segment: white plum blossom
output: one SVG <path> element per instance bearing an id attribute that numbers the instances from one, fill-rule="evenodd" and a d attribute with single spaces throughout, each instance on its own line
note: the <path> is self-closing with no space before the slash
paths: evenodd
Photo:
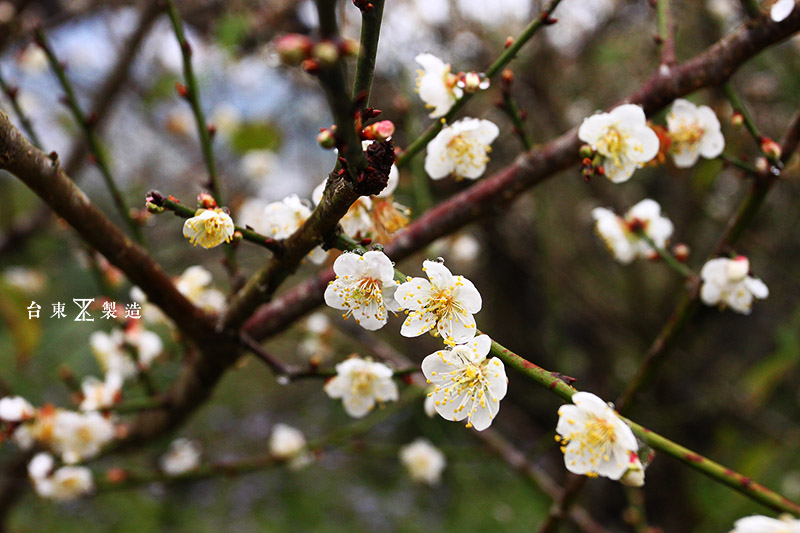
<path id="1" fill-rule="evenodd" d="M 474 314 L 480 311 L 482 304 L 481 296 L 471 281 L 459 275 L 455 276 L 442 263 L 426 260 L 423 264 L 423 270 L 430 280 L 422 278 L 410 278 L 398 287 L 395 296 L 401 308 L 410 311 L 401 328 L 401 335 L 408 337 L 415 337 L 435 328 L 447 344 L 458 344 L 466 342 L 475 336 L 476 330 Z"/>
<path id="2" fill-rule="evenodd" d="M 81 413 L 65 410 L 57 409 L 53 417 L 52 426 L 52 434 L 48 440 L 45 434 L 44 441 L 52 451 L 60 455 L 63 461 L 68 464 L 72 464 L 95 457 L 104 446 L 113 440 L 115 436 L 115 427 L 113 422 L 96 412 Z"/>
<path id="3" fill-rule="evenodd" d="M 107 373 L 103 382 L 92 376 L 85 377 L 82 381 L 81 386 L 83 398 L 79 408 L 83 411 L 93 411 L 110 408 L 121 399 L 121 391 L 123 383 L 123 378 L 119 373 Z"/>
<path id="4" fill-rule="evenodd" d="M 307 449 L 307 442 L 303 433 L 299 430 L 286 424 L 278 423 L 274 427 L 268 443 L 269 452 L 272 457 L 279 461 L 286 461 L 291 468 L 299 468 L 308 464 L 312 459 L 311 453 Z"/>
<path id="5" fill-rule="evenodd" d="M 800 533 L 800 521 L 789 516 L 785 515 L 778 518 L 772 518 L 761 515 L 755 515 L 739 519 L 734 524 L 734 529 L 729 533 Z"/>
<path id="6" fill-rule="evenodd" d="M 687 168 L 693 166 L 700 156 L 709 159 L 715 158 L 721 154 L 725 144 L 718 118 L 708 106 L 698 106 L 684 99 L 678 99 L 673 104 L 667 118 L 667 125 L 669 136 L 672 142 L 670 149 L 675 165 L 680 168 Z"/>
<path id="7" fill-rule="evenodd" d="M 126 379 L 136 376 L 139 368 L 148 369 L 152 363 L 163 351 L 163 344 L 160 337 L 156 333 L 146 330 L 135 322 L 125 329 L 116 328 L 109 334 L 102 331 L 93 332 L 89 338 L 90 347 L 103 371 L 107 374 L 117 374 Z"/>
<path id="8" fill-rule="evenodd" d="M 395 299 L 395 292 L 398 286 L 394 279 L 394 266 L 388 257 L 381 251 L 370 251 L 361 255 L 353 253 L 344 253 L 337 258 L 333 266 L 336 277 L 327 287 L 324 296 L 326 304 L 333 308 L 346 311 L 343 317 L 353 316 L 358 324 L 368 330 L 378 330 L 386 324 L 388 311 L 398 312 L 401 308 Z"/>
<path id="9" fill-rule="evenodd" d="M 201 451 L 200 445 L 195 441 L 184 438 L 180 438 L 173 441 L 166 452 L 160 457 L 159 462 L 161 470 L 168 475 L 177 476 L 192 471 L 200 465 Z"/>
<path id="10" fill-rule="evenodd" d="M 465 178 L 476 179 L 484 174 L 489 158 L 488 154 L 491 150 L 491 144 L 499 134 L 499 128 L 491 121 L 473 118 L 465 118 L 444 127 L 428 145 L 424 166 L 426 172 L 433 179 L 440 179 L 452 174 L 457 179 Z"/>
<path id="11" fill-rule="evenodd" d="M 445 350 L 441 350 L 427 356 L 422 362 L 421 369 L 426 378 L 435 388 L 428 394 L 433 398 L 435 410 L 445 419 L 454 421 L 467 420 L 466 426 L 481 431 L 490 426 L 499 411 L 499 402 L 505 397 L 507 390 L 507 379 L 504 365 L 498 357 L 486 358 L 491 348 L 491 339 L 486 335 L 479 335 L 465 344 L 457 345 Z"/>
<path id="12" fill-rule="evenodd" d="M 400 460 L 407 470 L 412 480 L 430 485 L 435 485 L 439 483 L 441 479 L 441 474 L 446 465 L 445 455 L 425 438 L 418 438 L 411 443 L 402 447 L 399 453 Z"/>
<path id="13" fill-rule="evenodd" d="M 211 312 L 220 312 L 226 307 L 226 299 L 224 294 L 211 286 L 212 280 L 212 275 L 208 270 L 201 266 L 194 265 L 186 269 L 175 281 L 176 289 L 194 304 L 206 311 Z"/>
<path id="14" fill-rule="evenodd" d="M 11 422 L 21 422 L 30 418 L 34 415 L 35 409 L 32 404 L 25 399 L 19 396 L 8 396 L 0 399 L 0 421 Z"/>
<path id="15" fill-rule="evenodd" d="M 32 459 L 28 466 L 28 471 L 36 493 L 41 497 L 59 501 L 69 501 L 90 493 L 95 489 L 91 470 L 86 467 L 78 466 L 65 466 L 53 471 L 54 463 L 52 456 L 42 451 Z"/>
<path id="16" fill-rule="evenodd" d="M 795 0 L 777 0 L 770 9 L 770 16 L 773 21 L 779 22 L 787 18 L 791 14 L 795 7 Z"/>
<path id="17" fill-rule="evenodd" d="M 703 302 L 710 306 L 717 306 L 721 308 L 730 307 L 733 311 L 743 314 L 750 314 L 753 299 L 764 299 L 768 297 L 769 290 L 762 280 L 748 275 L 750 267 L 748 259 L 744 256 L 738 256 L 733 259 L 721 258 L 712 259 L 703 266 L 700 273 L 702 284 L 700 295 Z"/>
<path id="18" fill-rule="evenodd" d="M 561 449 L 564 454 L 565 466 L 572 473 L 594 477 L 601 476 L 620 481 L 630 468 L 641 470 L 641 464 L 637 455 L 638 443 L 631 429 L 602 399 L 591 393 L 585 392 L 576 392 L 572 397 L 573 404 L 562 405 L 558 410 L 559 418 L 556 430 L 559 435 L 555 439 L 561 442 Z"/>
<path id="19" fill-rule="evenodd" d="M 250 226 L 256 231 L 276 240 L 287 238 L 293 234 L 305 221 L 311 214 L 311 210 L 297 195 L 292 194 L 279 201 L 270 203 L 259 210 L 258 203 L 247 211 L 248 217 L 242 217 L 243 223 Z M 319 264 L 325 260 L 327 253 L 318 247 L 308 254 L 309 259 L 313 262 Z"/>
<path id="20" fill-rule="evenodd" d="M 266 180 L 275 170 L 278 166 L 278 157 L 273 150 L 265 149 L 263 150 L 252 150 L 247 152 L 241 159 L 241 171 L 245 177 L 253 181 L 259 181 Z"/>
<path id="21" fill-rule="evenodd" d="M 335 366 L 337 375 L 325 384 L 324 389 L 328 396 L 334 399 L 342 398 L 344 408 L 348 415 L 355 418 L 361 418 L 367 415 L 374 407 L 376 402 L 396 401 L 398 397 L 398 390 L 396 385 L 392 380 L 393 371 L 387 366 L 381 363 L 359 358 L 351 358 Z"/>
<path id="22" fill-rule="evenodd" d="M 40 271 L 21 266 L 11 266 L 2 271 L 0 280 L 24 292 L 33 293 L 42 291 L 47 283 L 47 279 Z"/>
<path id="23" fill-rule="evenodd" d="M 661 216 L 661 209 L 658 203 L 651 199 L 645 199 L 634 205 L 622 218 L 608 208 L 596 208 L 591 212 L 595 222 L 595 231 L 618 262 L 628 264 L 638 258 L 655 258 L 658 254 L 638 232 L 642 231 L 658 248 L 664 248 L 674 229 L 672 222 L 668 218 Z"/>
<path id="24" fill-rule="evenodd" d="M 224 242 L 230 242 L 233 236 L 235 230 L 233 221 L 229 214 L 220 208 L 212 209 L 199 209 L 195 216 L 188 219 L 184 222 L 183 233 L 184 237 L 188 238 L 191 244 L 195 245 L 199 244 L 204 248 L 209 249 L 218 245 Z"/>
<path id="25" fill-rule="evenodd" d="M 463 90 L 457 86 L 457 76 L 451 72 L 451 66 L 432 54 L 424 53 L 416 56 L 415 61 L 422 66 L 423 70 L 418 71 L 417 84 L 417 89 L 421 98 L 428 108 L 432 108 L 429 118 L 440 118 L 447 114 L 454 104 L 463 94 Z"/>
<path id="26" fill-rule="evenodd" d="M 579 129 L 578 135 L 580 140 L 588 144 L 603 158 L 602 163 L 607 178 L 615 183 L 620 183 L 628 180 L 636 169 L 656 156 L 659 149 L 658 135 L 647 125 L 644 111 L 640 106 L 632 104 L 624 104 L 607 113 L 598 113 L 584 119 Z"/>

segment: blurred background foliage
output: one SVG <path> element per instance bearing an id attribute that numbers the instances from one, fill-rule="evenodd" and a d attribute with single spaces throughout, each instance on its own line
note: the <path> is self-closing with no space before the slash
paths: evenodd
<path id="1" fill-rule="evenodd" d="M 626 185 L 581 180 L 577 167 L 523 195 L 510 207 L 398 265 L 406 274 L 419 275 L 422 258 L 443 256 L 452 270 L 471 278 L 484 297 L 479 327 L 535 363 L 577 378 L 577 386 L 611 400 L 622 390 L 683 290 L 682 281 L 661 262 L 615 263 L 592 232 L 591 209 L 603 205 L 621 212 L 645 197 L 655 198 L 676 227 L 673 240 L 691 246 L 690 265 L 698 271 L 748 187 L 740 172 L 705 159 L 689 171 L 666 164 L 641 170 Z M 530 529 L 543 520 L 551 501 L 460 425 L 426 417 L 416 397 L 346 444 L 326 449 L 311 466 L 299 471 L 275 468 L 242 476 L 99 493 L 95 498 L 59 505 L 27 493 L 11 512 L 7 527 L 14 531 L 488 531 Z M 794 160 L 737 247 L 772 293 L 749 317 L 703 308 L 652 386 L 630 414 L 635 420 L 792 498 L 800 498 L 798 359 L 800 355 L 800 218 L 797 164 Z M 215 143 L 227 200 L 233 211 L 250 196 L 275 201 L 292 192 L 306 198 L 331 168 L 334 156 L 314 144 L 315 132 L 332 120 L 313 77 L 278 66 L 268 42 L 282 31 L 312 32 L 316 19 L 310 2 L 207 1 L 178 2 L 188 22 L 205 110 L 219 130 Z M 539 34 L 514 63 L 513 96 L 528 115 L 525 126 L 540 144 L 637 89 L 658 64 L 654 10 L 643 0 L 564 0 L 554 15 L 560 21 Z M 70 230 L 57 222 L 2 251 L 0 288 L 0 377 L 7 388 L 39 404 L 71 405 L 70 391 L 58 376 L 65 367 L 78 377 L 99 373 L 86 341 L 93 330 L 111 327 L 103 321 L 76 324 L 73 299 L 99 295 L 82 246 Z M 189 108 L 174 92 L 181 78 L 178 50 L 164 18 L 151 31 L 101 135 L 130 205 L 142 206 L 145 191 L 153 187 L 191 203 L 206 177 Z M 393 0 L 387 4 L 372 103 L 399 126 L 395 144 L 403 147 L 431 122 L 413 91 L 417 53 L 432 51 L 458 70 L 482 70 L 539 9 L 537 1 Z M 79 133 L 58 100 L 61 90 L 30 44 L 31 21 L 42 19 L 85 105 L 136 22 L 136 9 L 122 2 L 52 2 L 33 2 L 3 24 L 1 73 L 20 87 L 19 99 L 49 149 L 66 155 Z M 290 423 L 315 439 L 352 423 L 338 403 L 327 399 L 318 380 L 280 385 L 264 367 L 251 358 L 234 369 L 182 429 L 139 450 L 106 457 L 92 464 L 98 477 L 110 466 L 151 469 L 174 436 L 188 436 L 202 443 L 205 458 L 217 461 L 263 453 L 274 423 Z M 649 523 L 666 531 L 726 532 L 736 518 L 765 509 L 665 457 L 657 457 L 648 471 L 644 493 Z M 795 112 L 800 86 L 798 38 L 761 53 L 732 78 L 762 131 L 778 140 Z M 553 436 L 560 401 L 511 372 L 509 393 L 494 427 L 560 482 L 567 477 Z M 744 19 L 735 0 L 710 0 L 674 3 L 679 61 L 700 52 Z M 146 232 L 157 259 L 172 276 L 197 263 L 208 267 L 220 289 L 227 286 L 220 252 L 189 247 L 180 234 L 181 222 L 167 215 L 149 219 Z M 413 485 L 397 460 L 397 448 L 422 434 L 446 452 L 448 464 L 438 488 Z M 578 502 L 611 531 L 629 531 L 626 493 L 618 483 L 602 479 L 590 482 Z M 495 107 L 500 83 L 472 101 L 466 114 L 493 120 L 502 128 L 486 175 L 511 162 L 521 149 L 507 117 Z M 430 198 L 440 201 L 471 183 L 429 182 L 420 157 L 402 172 L 398 199 L 417 214 Z M 689 98 L 712 107 L 721 119 L 728 154 L 753 159 L 757 148 L 745 131 L 730 127 L 731 108 L 719 92 L 705 89 Z M 6 231 L 40 204 L 11 176 L 0 175 L 0 228 Z M 338 312 L 324 308 L 334 327 L 320 356 L 327 368 L 351 353 L 370 354 L 371 349 L 340 328 Z M 439 348 L 439 340 L 400 338 L 397 318 L 377 336 L 415 362 Z M 266 346 L 282 360 L 305 363 L 312 354 L 300 348 L 308 334 L 302 322 Z M 166 388 L 180 366 L 181 344 L 162 328 L 167 350 L 153 375 L 157 389 Z M 96 169 L 87 164 L 73 177 L 116 220 Z M 8 273 L 19 267 L 31 268 L 43 277 L 40 288 L 17 287 Z M 360 16 L 352 4 L 341 3 L 345 34 L 357 38 Z M 240 246 L 241 266 L 250 273 L 265 259 L 262 249 Z M 26 307 L 32 299 L 43 305 L 42 320 L 28 321 Z M 47 319 L 57 301 L 67 302 L 68 319 Z M 13 455 L 12 444 L 0 444 L 0 463 Z M 306 264 L 290 285 L 319 268 Z M 129 287 L 123 280 L 116 290 L 124 298 Z"/>

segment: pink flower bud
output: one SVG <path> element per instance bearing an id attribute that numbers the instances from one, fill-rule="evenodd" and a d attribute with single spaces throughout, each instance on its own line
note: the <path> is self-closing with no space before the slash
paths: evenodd
<path id="1" fill-rule="evenodd" d="M 331 41 L 321 41 L 313 46 L 311 53 L 312 57 L 316 59 L 322 67 L 330 67 L 336 64 L 340 57 L 339 47 Z"/>
<path id="2" fill-rule="evenodd" d="M 274 42 L 274 46 L 281 60 L 285 65 L 294 66 L 298 65 L 309 56 L 312 46 L 312 41 L 306 36 L 298 34 L 288 34 L 277 38 Z"/>
<path id="3" fill-rule="evenodd" d="M 394 133 L 395 129 L 394 123 L 388 120 L 384 120 L 371 124 L 364 128 L 361 136 L 366 140 L 385 141 L 391 138 Z"/>
<path id="4" fill-rule="evenodd" d="M 781 146 L 769 137 L 761 137 L 761 150 L 767 158 L 773 161 L 777 161 L 781 158 L 782 152 Z"/>
<path id="5" fill-rule="evenodd" d="M 331 149 L 335 147 L 336 143 L 336 138 L 335 134 L 332 130 L 323 128 L 317 136 L 316 138 L 317 142 L 322 148 L 327 149 Z"/>
<path id="6" fill-rule="evenodd" d="M 217 204 L 213 196 L 207 192 L 203 192 L 198 195 L 197 199 L 197 203 L 199 207 L 206 209 L 213 209 L 217 207 Z"/>

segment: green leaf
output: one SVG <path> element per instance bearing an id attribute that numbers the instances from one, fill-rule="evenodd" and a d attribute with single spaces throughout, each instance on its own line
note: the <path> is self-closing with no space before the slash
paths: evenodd
<path id="1" fill-rule="evenodd" d="M 276 150 L 280 147 L 282 141 L 282 137 L 278 128 L 271 123 L 267 122 L 250 122 L 240 124 L 231 137 L 231 145 L 234 151 L 240 154 L 253 150 L 269 149 Z"/>

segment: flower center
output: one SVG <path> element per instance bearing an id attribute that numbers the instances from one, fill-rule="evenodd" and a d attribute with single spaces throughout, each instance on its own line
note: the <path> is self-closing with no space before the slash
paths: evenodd
<path id="1" fill-rule="evenodd" d="M 430 299 L 427 307 L 428 311 L 435 313 L 438 321 L 447 317 L 451 317 L 455 313 L 465 314 L 461 305 L 457 302 L 451 289 L 447 288 L 444 289 L 440 289 L 433 294 Z"/>
<path id="2" fill-rule="evenodd" d="M 353 395 L 366 396 L 371 394 L 372 387 L 372 383 L 374 379 L 374 375 L 372 373 L 364 371 L 354 372 L 351 381 L 351 394 Z"/>
<path id="3" fill-rule="evenodd" d="M 604 454 L 608 447 L 615 442 L 616 437 L 613 425 L 604 419 L 592 417 L 586 422 L 584 443 L 590 447 L 598 450 L 602 450 Z"/>
<path id="4" fill-rule="evenodd" d="M 363 277 L 356 283 L 351 295 L 357 299 L 369 301 L 380 301 L 382 294 L 382 283 L 380 280 L 369 277 Z"/>
<path id="5" fill-rule="evenodd" d="M 388 241 L 391 235 L 408 225 L 410 212 L 407 208 L 398 208 L 390 198 L 383 200 L 375 200 L 371 214 L 374 228 L 377 234 L 377 240 L 380 242 Z"/>
<path id="6" fill-rule="evenodd" d="M 456 135 L 448 142 L 447 147 L 448 158 L 456 162 L 456 166 L 470 165 L 476 167 L 482 167 L 488 163 L 489 159 L 485 152 L 489 149 L 484 151 L 482 155 L 477 155 L 474 149 L 474 144 L 465 139 L 462 135 Z"/>
<path id="7" fill-rule="evenodd" d="M 670 132 L 670 136 L 673 142 L 681 148 L 692 146 L 700 141 L 704 134 L 704 130 L 698 123 L 694 122 L 690 123 L 682 122 L 679 128 L 675 132 Z"/>
<path id="8" fill-rule="evenodd" d="M 621 167 L 622 165 L 621 159 L 627 147 L 627 140 L 629 136 L 620 132 L 616 126 L 610 126 L 602 137 L 597 142 L 597 149 L 601 154 L 611 158 L 614 162 L 616 166 Z"/>

